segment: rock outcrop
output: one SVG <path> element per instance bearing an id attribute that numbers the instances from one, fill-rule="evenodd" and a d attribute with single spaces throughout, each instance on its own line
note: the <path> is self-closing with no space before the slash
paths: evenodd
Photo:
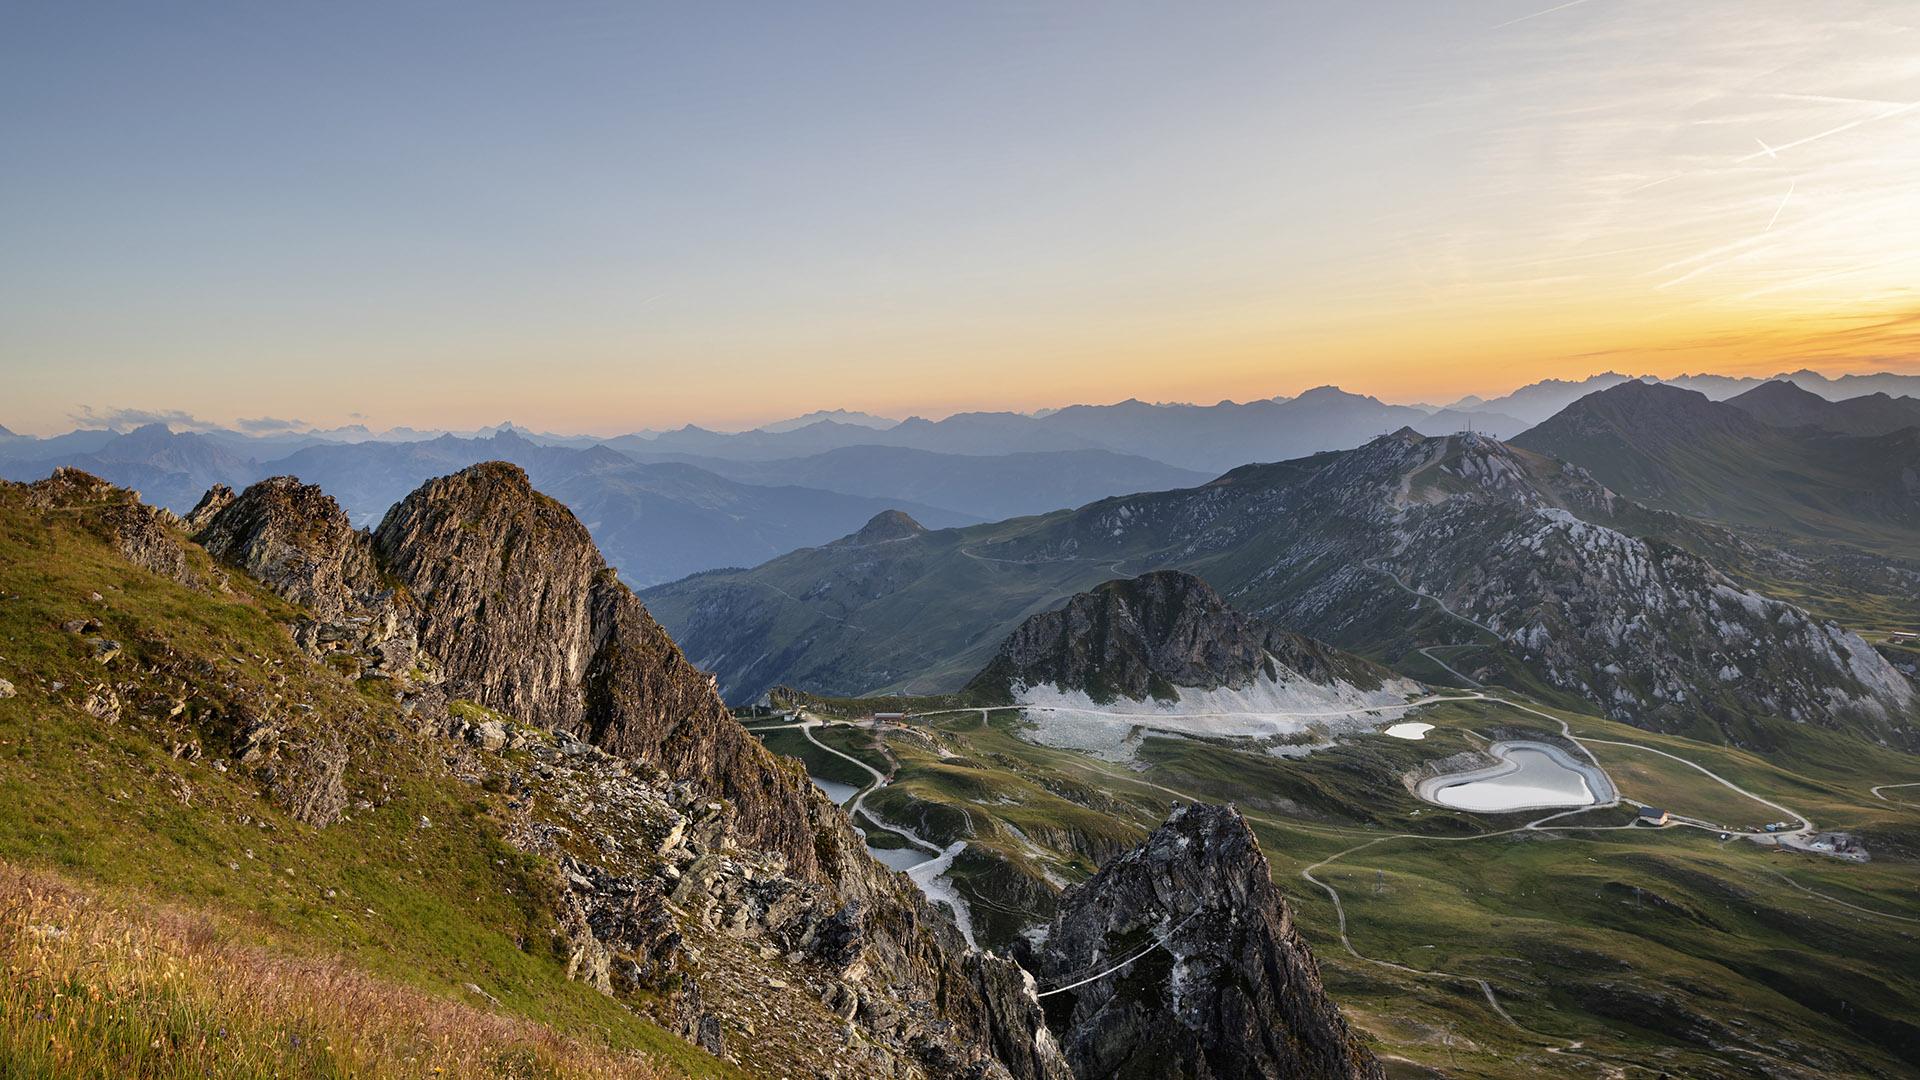
<path id="1" fill-rule="evenodd" d="M 209 488 L 183 519 L 183 525 L 189 534 L 197 534 L 212 522 L 213 518 L 234 501 L 237 496 L 229 486 L 224 484 L 215 484 Z"/>
<path id="2" fill-rule="evenodd" d="M 353 529 L 346 515 L 329 495 L 292 477 L 276 477 L 251 485 L 237 499 L 222 487 L 208 491 L 187 520 L 204 522 L 193 538 L 212 555 L 242 569 L 290 601 L 305 606 L 321 619 L 336 619 L 365 604 L 379 586 L 367 537 Z"/>
<path id="3" fill-rule="evenodd" d="M 1070 987 L 1046 998 L 1049 1023 L 1078 1077 L 1243 1080 L 1301 1077 L 1377 1080 L 1385 1074 L 1324 991 L 1315 959 L 1297 931 L 1287 903 L 1271 882 L 1271 869 L 1246 821 L 1231 807 L 1181 806 L 1142 846 L 1108 863 L 1094 878 L 1070 891 L 1030 959 L 1043 987 Z"/>
<path id="4" fill-rule="evenodd" d="M 494 461 L 430 481 L 390 509 L 371 539 L 380 567 L 412 598 L 420 646 L 440 663 L 448 697 L 467 699 L 533 724 L 577 732 L 582 726 L 582 679 L 591 657 L 590 589 L 604 564 L 587 531 L 564 506 L 534 490 L 523 469 Z"/>
<path id="5" fill-rule="evenodd" d="M 42 509 L 75 509 L 85 507 L 94 511 L 83 518 L 91 529 L 114 546 L 123 557 L 146 570 L 188 584 L 194 583 L 185 554 L 173 530 L 178 520 L 171 512 L 144 504 L 136 493 L 116 486 L 79 469 L 64 466 L 55 469 L 47 478 L 23 486 L 29 504 Z"/>
<path id="6" fill-rule="evenodd" d="M 1111 702 L 1118 698 L 1176 700 L 1180 689 L 1246 688 L 1259 679 L 1301 678 L 1322 685 L 1342 683 L 1367 691 L 1381 687 L 1392 675 L 1374 665 L 1302 635 L 1286 631 L 1235 610 L 1199 577 L 1178 571 L 1158 571 L 1130 579 L 1113 580 L 1072 598 L 1061 608 L 1030 617 L 1007 638 L 995 658 L 968 687 L 971 691 L 1009 701 L 1017 688 L 1050 684 L 1063 690 L 1082 691 L 1095 702 Z"/>

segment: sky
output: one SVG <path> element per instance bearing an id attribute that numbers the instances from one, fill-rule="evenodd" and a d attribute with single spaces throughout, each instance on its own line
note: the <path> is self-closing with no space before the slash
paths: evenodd
<path id="1" fill-rule="evenodd" d="M 460 428 L 510 419 L 537 429 L 609 433 L 689 423 L 731 428 L 836 406 L 901 416 L 1121 400 L 1245 401 L 1331 383 L 1393 401 L 1441 401 L 1609 369 L 1635 373 L 1920 370 L 1920 4 L 1749 0 L 1509 0 L 1336 3 L 432 3 L 68 3 L 0 5 L 0 425 L 44 435 L 112 408 L 175 409 L 205 417 Z"/>

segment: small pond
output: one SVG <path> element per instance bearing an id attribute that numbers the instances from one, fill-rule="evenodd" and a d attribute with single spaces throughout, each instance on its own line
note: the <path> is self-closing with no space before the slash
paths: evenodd
<path id="1" fill-rule="evenodd" d="M 874 859 L 894 870 L 906 870 L 925 862 L 933 857 L 929 852 L 914 846 L 908 846 L 897 848 L 879 848 L 869 845 L 867 849 Z"/>
<path id="2" fill-rule="evenodd" d="M 852 785 L 825 779 L 810 775 L 811 781 L 837 805 L 845 806 L 858 792 L 858 788 Z"/>
<path id="3" fill-rule="evenodd" d="M 1476 812 L 1492 812 L 1586 806 L 1614 800 L 1614 788 L 1602 770 L 1554 745 L 1527 741 L 1493 743 L 1488 752 L 1501 760 L 1497 765 L 1428 779 L 1418 786 L 1420 796 L 1439 805 Z"/>

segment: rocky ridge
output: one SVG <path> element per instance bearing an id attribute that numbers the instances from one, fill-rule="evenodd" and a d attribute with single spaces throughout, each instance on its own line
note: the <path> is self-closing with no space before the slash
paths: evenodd
<path id="1" fill-rule="evenodd" d="M 151 572 L 188 584 L 197 584 L 175 532 L 180 520 L 169 511 L 144 504 L 137 493 L 122 489 L 74 467 L 57 467 L 46 479 L 20 486 L 28 504 L 44 510 L 66 512 L 85 509 L 84 522 L 129 561 Z"/>
<path id="2" fill-rule="evenodd" d="M 811 983 L 861 1036 L 827 1043 L 834 1061 L 887 1075 L 1066 1076 L 1044 1035 L 1038 1010 L 1007 961 L 967 953 L 950 923 L 904 880 L 873 863 L 842 815 L 793 765 L 781 763 L 733 721 L 706 674 L 694 669 L 599 556 L 585 530 L 563 506 L 536 492 L 516 466 L 490 462 L 429 483 L 394 507 L 373 533 L 355 532 L 332 499 L 287 477 L 261 482 L 202 517 L 201 542 L 308 610 L 294 636 L 315 651 L 389 684 L 422 725 L 496 749 L 513 744 L 508 731 L 550 732 L 568 761 L 597 761 L 602 781 L 579 805 L 598 809 L 663 805 L 653 791 L 676 786 L 680 811 L 665 803 L 647 840 L 631 847 L 604 838 L 616 832 L 594 816 L 565 827 L 529 818 L 518 836 L 525 847 L 570 860 L 567 921 L 583 931 L 573 948 L 581 976 L 608 990 L 659 987 L 672 973 L 690 1036 L 725 1027 L 714 1007 L 724 981 L 694 962 L 677 969 L 668 925 L 712 929 L 816 974 Z M 551 765 L 517 781 L 531 807 L 536 789 L 554 790 L 563 771 Z M 603 836 L 593 847 L 569 848 L 555 837 Z"/>

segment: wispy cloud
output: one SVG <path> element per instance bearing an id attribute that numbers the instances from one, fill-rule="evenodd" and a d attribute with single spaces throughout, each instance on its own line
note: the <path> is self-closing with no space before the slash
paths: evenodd
<path id="1" fill-rule="evenodd" d="M 122 432 L 150 424 L 163 424 L 176 433 L 200 433 L 229 430 L 257 436 L 311 431 L 313 426 L 303 420 L 267 416 L 237 419 L 230 424 L 209 420 L 183 410 L 171 410 L 81 405 L 69 413 L 69 420 L 81 428 L 104 429 Z"/>
<path id="2" fill-rule="evenodd" d="M 271 417 L 241 418 L 235 421 L 235 426 L 238 430 L 251 434 L 272 434 L 305 432 L 313 428 L 307 421 L 296 419 L 283 419 Z"/>
<path id="3" fill-rule="evenodd" d="M 82 405 L 69 414 L 69 419 L 81 428 L 105 429 L 120 432 L 151 424 L 163 424 L 176 432 L 197 432 L 217 429 L 218 425 L 200 419 L 190 413 L 179 410 L 156 410 L 133 408 L 100 408 L 88 405 Z"/>

